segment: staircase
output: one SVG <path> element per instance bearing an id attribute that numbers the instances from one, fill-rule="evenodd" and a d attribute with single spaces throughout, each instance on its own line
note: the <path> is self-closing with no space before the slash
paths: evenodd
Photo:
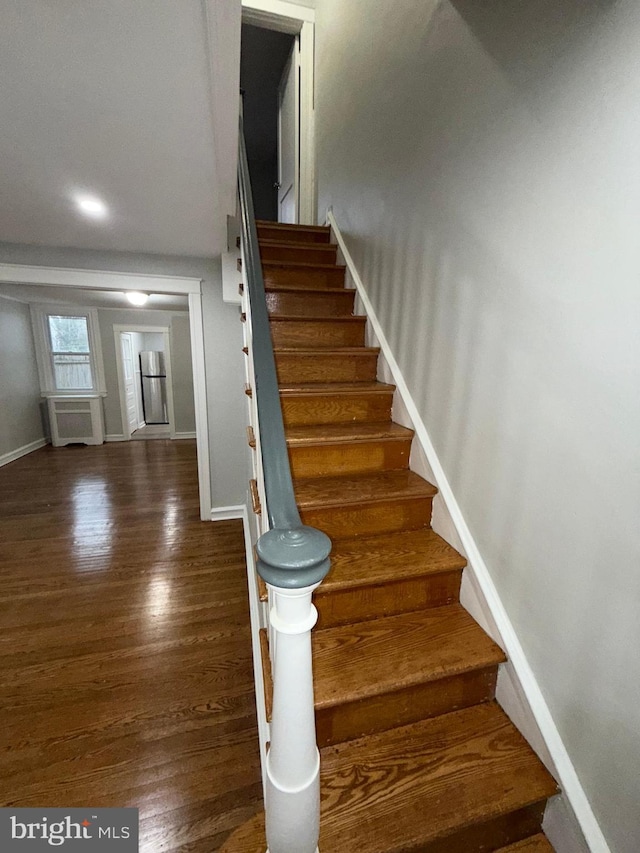
<path id="1" fill-rule="evenodd" d="M 353 315 L 355 291 L 344 289 L 344 267 L 338 265 L 328 228 L 257 223 L 290 462 L 302 522 L 325 531 L 334 542 L 331 571 L 313 597 L 320 616 L 312 637 L 317 735 L 321 754 L 321 853 L 549 853 L 552 849 L 540 829 L 547 798 L 558 792 L 553 779 L 494 700 L 497 671 L 505 655 L 460 605 L 458 596 L 465 559 L 429 528 L 435 487 L 408 469 L 413 432 L 390 421 L 394 387 L 376 381 L 378 349 L 365 346 L 365 318 Z M 265 853 L 264 818 L 261 814 L 235 832 L 222 848 L 225 853 Z"/>

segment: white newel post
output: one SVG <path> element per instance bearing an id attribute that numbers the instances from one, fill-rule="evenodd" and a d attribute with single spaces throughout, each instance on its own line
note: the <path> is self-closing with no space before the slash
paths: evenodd
<path id="1" fill-rule="evenodd" d="M 311 631 L 317 619 L 317 611 L 311 600 L 315 585 L 299 589 L 287 589 L 269 586 L 273 604 L 269 619 L 274 630 L 275 652 L 273 659 L 273 701 L 270 748 L 267 757 L 267 779 L 265 797 L 268 853 L 316 853 L 319 834 L 319 754 L 316 741 L 311 648 Z"/>

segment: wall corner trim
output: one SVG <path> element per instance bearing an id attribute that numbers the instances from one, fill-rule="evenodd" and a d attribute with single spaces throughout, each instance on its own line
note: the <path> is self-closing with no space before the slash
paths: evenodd
<path id="1" fill-rule="evenodd" d="M 245 505 L 229 505 L 231 506 L 213 507 L 211 509 L 211 521 L 218 521 L 234 519 L 245 519 L 246 511 Z"/>
<path id="2" fill-rule="evenodd" d="M 434 479 L 461 541 L 468 560 L 468 569 L 474 576 L 502 638 L 505 651 L 520 682 L 531 712 L 553 761 L 559 783 L 576 817 L 591 853 L 611 853 L 537 681 L 478 547 L 466 523 L 430 437 L 373 307 L 361 278 L 330 207 L 327 211 L 326 220 L 332 231 L 374 334 L 378 340 L 382 355 L 391 373 L 399 395 L 413 424 L 415 435 L 434 474 Z"/>
<path id="3" fill-rule="evenodd" d="M 5 453 L 0 456 L 0 467 L 10 463 L 30 453 L 43 447 L 50 442 L 45 438 L 41 438 L 26 444 L 11 451 Z"/>

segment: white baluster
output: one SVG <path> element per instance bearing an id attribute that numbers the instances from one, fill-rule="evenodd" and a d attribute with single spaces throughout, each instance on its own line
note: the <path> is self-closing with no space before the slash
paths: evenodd
<path id="1" fill-rule="evenodd" d="M 317 619 L 317 611 L 311 600 L 316 585 L 299 589 L 289 590 L 271 586 L 273 606 L 269 617 L 274 631 L 273 680 L 274 684 L 270 747 L 267 758 L 267 779 L 265 797 L 268 853 L 316 853 L 319 834 L 319 754 L 316 743 L 310 632 Z"/>

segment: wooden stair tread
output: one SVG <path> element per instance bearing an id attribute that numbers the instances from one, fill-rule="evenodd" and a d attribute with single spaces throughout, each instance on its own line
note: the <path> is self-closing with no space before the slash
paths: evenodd
<path id="1" fill-rule="evenodd" d="M 460 828 L 464 831 L 537 804 L 558 792 L 556 783 L 501 709 L 491 702 L 321 749 L 321 825 L 319 848 L 324 853 L 406 853 L 411 851 L 471 853 L 496 848 L 478 844 L 472 848 L 448 843 Z M 225 842 L 220 853 L 264 853 L 264 814 L 260 814 L 243 825 Z"/>
<path id="2" fill-rule="evenodd" d="M 286 428 L 286 438 L 288 446 L 295 446 L 314 445 L 320 443 L 352 442 L 378 440 L 407 440 L 413 437 L 413 431 L 392 422 L 371 423 L 363 422 L 328 424 L 301 426 L 294 426 Z"/>
<path id="3" fill-rule="evenodd" d="M 299 224 L 282 223 L 268 220 L 256 220 L 256 226 L 259 227 L 279 229 L 283 231 L 289 230 L 296 231 L 306 231 L 318 233 L 324 233 L 328 234 L 330 231 L 330 226 L 323 226 Z"/>
<path id="4" fill-rule="evenodd" d="M 315 315 L 304 315 L 270 314 L 270 322 L 292 322 L 315 323 L 357 323 L 361 324 L 366 323 L 366 316 L 349 314 L 347 315 L 321 316 Z"/>
<path id="5" fill-rule="evenodd" d="M 338 295 L 354 296 L 354 289 L 316 286 L 310 287 L 302 287 L 283 283 L 282 285 L 276 284 L 269 284 L 265 285 L 265 293 L 285 293 L 298 294 L 302 296 L 317 294 L 324 294 L 332 296 Z"/>
<path id="6" fill-rule="evenodd" d="M 499 849 L 496 853 L 554 853 L 554 849 L 544 834 L 540 833 L 535 835 L 514 844 Z"/>
<path id="7" fill-rule="evenodd" d="M 296 355 L 310 357 L 325 356 L 355 357 L 377 355 L 379 354 L 379 348 L 373 347 L 360 346 L 358 347 L 275 347 L 274 352 L 275 356 L 282 355 Z"/>
<path id="8" fill-rule="evenodd" d="M 301 295 L 307 293 L 311 296 L 321 296 L 328 295 L 341 297 L 345 300 L 347 297 L 354 298 L 354 291 L 346 287 L 338 287 L 327 284 L 323 285 L 316 282 L 312 284 L 302 284 L 291 282 L 265 281 L 264 288 L 266 294 L 279 293 Z"/>
<path id="9" fill-rule="evenodd" d="M 477 706 L 331 747 L 322 750 L 322 814 L 320 848 L 324 853 L 395 853 L 424 847 L 457 831 L 461 826 L 461 817 L 467 827 L 544 800 L 557 792 L 555 782 L 512 723 L 494 702 Z M 358 779 L 358 783 L 347 786 L 346 781 Z"/>
<path id="10" fill-rule="evenodd" d="M 438 492 L 435 487 L 414 473 L 408 470 L 393 470 L 366 474 L 334 477 L 304 478 L 295 480 L 294 487 L 298 506 L 302 509 L 333 506 L 340 507 L 354 504 L 382 502 L 391 498 L 417 498 L 432 497 Z"/>
<path id="11" fill-rule="evenodd" d="M 275 240 L 259 238 L 258 242 L 260 247 L 280 248 L 293 249 L 310 249 L 314 251 L 320 251 L 335 252 L 337 249 L 337 244 L 333 243 L 326 243 L 295 241 Z"/>
<path id="12" fill-rule="evenodd" d="M 304 383 L 296 384 L 288 383 L 279 387 L 281 396 L 288 396 L 304 394 L 313 395 L 321 395 L 334 394 L 339 395 L 357 393 L 377 393 L 386 394 L 394 392 L 397 386 L 373 381 L 364 381 L 360 382 L 326 383 Z"/>
<path id="13" fill-rule="evenodd" d="M 431 529 L 422 529 L 371 537 L 360 537 L 334 541 L 331 556 L 331 570 L 315 593 L 316 597 L 339 590 L 367 586 L 373 586 L 403 579 L 420 577 L 464 568 L 467 560 Z"/>
<path id="14" fill-rule="evenodd" d="M 261 262 L 263 267 L 270 267 L 268 268 L 281 267 L 290 268 L 294 270 L 304 271 L 316 269 L 323 270 L 335 270 L 346 271 L 346 265 L 334 264 L 323 264 L 276 260 L 266 260 Z"/>
<path id="15" fill-rule="evenodd" d="M 337 261 L 337 246 L 324 239 L 318 240 L 318 235 L 313 235 L 302 232 L 292 235 L 291 231 L 284 235 L 279 235 L 273 232 L 262 231 L 259 241 L 259 250 L 262 263 L 274 262 L 291 263 L 318 264 L 322 265 L 326 264 L 335 265 Z M 276 239 L 280 236 L 288 239 Z"/>
<path id="16" fill-rule="evenodd" d="M 315 631 L 312 636 L 316 709 L 357 701 L 367 697 L 378 696 L 414 685 L 451 677 L 463 673 L 498 665 L 507 659 L 502 651 L 458 603 L 447 606 L 396 615 Z"/>

